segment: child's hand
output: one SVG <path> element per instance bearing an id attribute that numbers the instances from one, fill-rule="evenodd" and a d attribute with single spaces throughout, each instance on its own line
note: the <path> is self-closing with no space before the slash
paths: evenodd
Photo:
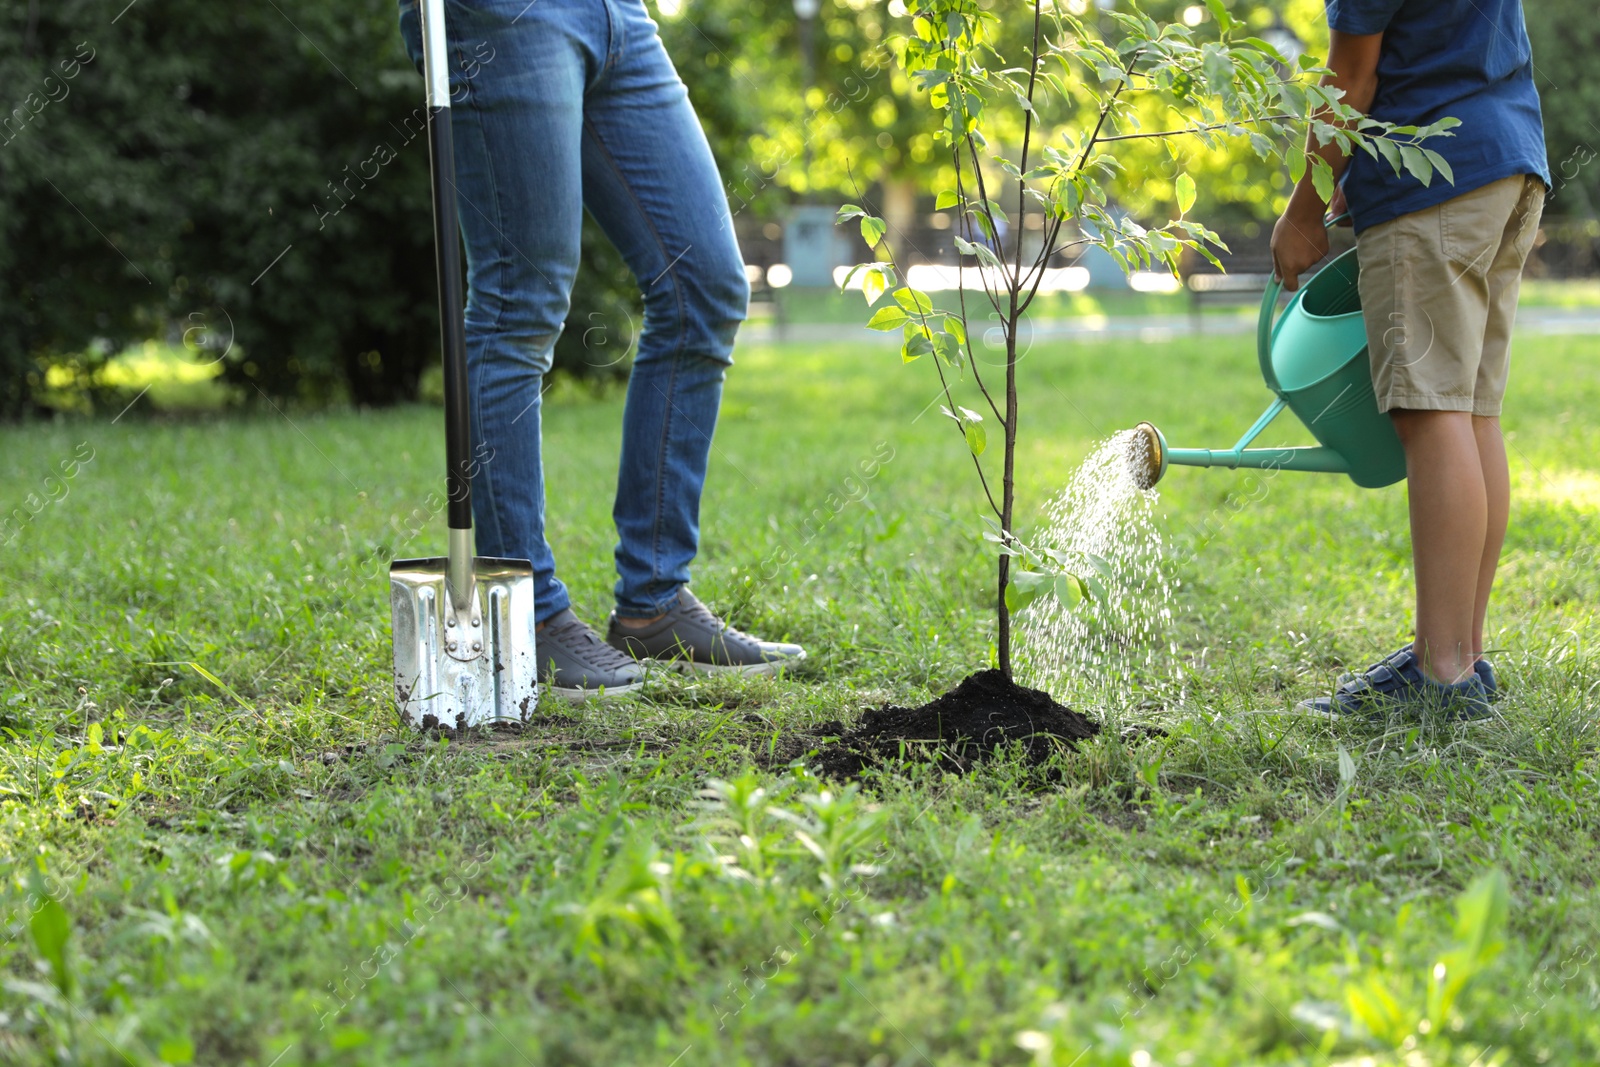
<path id="1" fill-rule="evenodd" d="M 1329 250 L 1329 241 L 1323 218 L 1323 206 L 1320 202 L 1306 203 L 1310 198 L 1292 197 L 1288 208 L 1274 227 L 1270 244 L 1275 277 L 1281 281 L 1285 289 L 1292 292 L 1299 288 L 1299 276 L 1323 258 Z"/>

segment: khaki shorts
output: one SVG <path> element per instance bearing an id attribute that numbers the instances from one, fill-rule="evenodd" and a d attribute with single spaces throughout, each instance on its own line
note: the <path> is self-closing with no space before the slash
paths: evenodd
<path id="1" fill-rule="evenodd" d="M 1359 284 L 1376 396 L 1381 411 L 1396 409 L 1469 412 L 1481 416 L 1499 416 L 1508 374 L 1510 340 L 1523 267 L 1537 234 L 1546 192 L 1540 179 L 1531 175 L 1505 178 L 1433 206 L 1368 228 L 1358 236 Z"/>

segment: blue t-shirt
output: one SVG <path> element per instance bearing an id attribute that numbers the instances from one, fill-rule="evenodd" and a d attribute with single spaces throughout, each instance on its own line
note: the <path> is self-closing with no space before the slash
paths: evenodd
<path id="1" fill-rule="evenodd" d="M 1428 187 L 1403 169 L 1397 176 L 1389 163 L 1357 149 L 1342 182 L 1356 231 L 1432 206 L 1509 176 L 1532 174 L 1551 185 L 1540 108 L 1521 0 L 1326 0 L 1329 28 L 1353 35 L 1383 34 L 1371 117 L 1400 125 L 1424 126 L 1448 116 L 1461 120 L 1450 136 L 1430 137 L 1422 144 L 1443 156 L 1453 171 L 1454 185 L 1436 173 Z"/>

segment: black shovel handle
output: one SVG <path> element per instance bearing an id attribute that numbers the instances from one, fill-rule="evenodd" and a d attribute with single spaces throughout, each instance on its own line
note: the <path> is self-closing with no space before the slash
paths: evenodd
<path id="1" fill-rule="evenodd" d="M 431 182 L 443 356 L 448 508 L 448 527 L 453 530 L 472 529 L 470 416 L 464 320 L 465 295 L 461 261 L 443 0 L 421 0 L 420 8 L 427 101 Z"/>

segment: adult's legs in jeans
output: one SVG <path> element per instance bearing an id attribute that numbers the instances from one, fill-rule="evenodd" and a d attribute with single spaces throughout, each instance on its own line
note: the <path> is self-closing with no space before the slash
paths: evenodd
<path id="1" fill-rule="evenodd" d="M 614 520 L 618 530 L 616 603 L 621 619 L 652 619 L 669 609 L 687 580 L 699 540 L 699 507 L 724 378 L 737 328 L 747 312 L 748 286 L 722 185 L 709 146 L 679 79 L 640 0 L 613 0 L 605 5 L 613 15 L 611 65 L 586 99 L 583 144 L 583 181 L 586 206 L 622 254 L 639 283 L 644 299 L 644 322 L 627 393 Z"/>
<path id="2" fill-rule="evenodd" d="M 557 0 L 532 6 L 495 0 L 472 0 L 449 5 L 456 180 L 469 280 L 466 320 L 473 442 L 480 467 L 472 482 L 476 548 L 480 555 L 530 559 L 534 569 L 537 619 L 542 623 L 571 604 L 545 536 L 540 394 L 566 314 L 580 255 L 583 96 L 604 65 L 608 28 L 602 4 Z M 419 52 L 414 13 L 401 22 L 414 58 Z"/>

